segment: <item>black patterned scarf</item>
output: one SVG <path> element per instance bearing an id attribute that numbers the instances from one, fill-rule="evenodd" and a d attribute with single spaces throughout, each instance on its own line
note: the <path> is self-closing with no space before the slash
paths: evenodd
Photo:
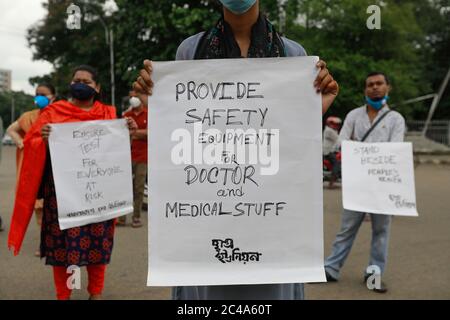
<path id="1" fill-rule="evenodd" d="M 235 58 L 241 58 L 241 54 L 240 49 L 235 39 L 230 26 L 222 17 L 212 29 L 204 33 L 197 47 L 194 59 L 212 59 Z M 248 58 L 277 57 L 282 57 L 286 56 L 285 49 L 281 38 L 273 26 L 266 17 L 260 14 L 256 23 L 252 26 L 251 35 L 251 41 L 248 53 Z"/>

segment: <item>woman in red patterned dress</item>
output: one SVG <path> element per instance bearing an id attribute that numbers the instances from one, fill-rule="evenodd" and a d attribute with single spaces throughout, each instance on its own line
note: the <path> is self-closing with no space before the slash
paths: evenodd
<path id="1" fill-rule="evenodd" d="M 68 275 L 67 267 L 73 265 L 87 267 L 90 299 L 100 299 L 103 290 L 106 265 L 110 262 L 113 244 L 115 220 L 111 220 L 63 230 L 59 227 L 56 195 L 50 158 L 47 146 L 47 141 L 50 131 L 49 123 L 75 122 L 82 121 L 116 119 L 115 107 L 103 104 L 98 100 L 100 89 L 96 72 L 92 67 L 83 65 L 75 69 L 70 87 L 72 99 L 68 101 L 61 100 L 48 106 L 41 114 L 32 128 L 25 138 L 25 152 L 8 242 L 9 246 L 14 248 L 14 253 L 18 254 L 30 219 L 36 194 L 40 188 L 44 198 L 44 208 L 41 235 L 40 253 L 46 260 L 46 264 L 53 266 L 53 272 L 57 298 L 62 300 L 70 298 L 71 290 L 67 284 Z M 133 120 L 127 119 L 130 130 L 135 130 L 136 125 Z"/>

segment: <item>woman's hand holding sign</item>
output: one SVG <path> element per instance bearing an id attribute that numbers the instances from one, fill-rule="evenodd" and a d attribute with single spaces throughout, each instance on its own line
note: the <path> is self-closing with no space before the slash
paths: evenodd
<path id="1" fill-rule="evenodd" d="M 125 118 L 130 134 L 134 134 L 137 131 L 138 127 L 136 122 L 133 118 L 129 117 L 125 117 Z"/>
<path id="2" fill-rule="evenodd" d="M 339 92 L 339 86 L 337 82 L 333 78 L 329 71 L 326 67 L 326 61 L 321 60 L 315 65 L 321 69 L 314 83 L 317 93 L 322 92 L 322 114 L 325 114 L 328 109 L 331 105 L 334 100 L 337 96 Z"/>
<path id="3" fill-rule="evenodd" d="M 48 141 L 49 136 L 51 131 L 51 129 L 50 125 L 47 124 L 45 125 L 41 128 L 41 134 L 44 141 Z"/>
<path id="4" fill-rule="evenodd" d="M 151 78 L 152 72 L 152 65 L 151 61 L 146 59 L 143 64 L 144 64 L 144 69 L 141 69 L 140 74 L 136 81 L 133 84 L 133 88 L 136 92 L 145 94 L 152 95 L 153 86 L 153 82 Z"/>

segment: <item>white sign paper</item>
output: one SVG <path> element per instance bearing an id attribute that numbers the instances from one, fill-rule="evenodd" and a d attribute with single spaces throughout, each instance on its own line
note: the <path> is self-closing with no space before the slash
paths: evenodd
<path id="1" fill-rule="evenodd" d="M 342 161 L 343 205 L 345 209 L 362 212 L 406 216 L 417 216 L 414 175 L 412 144 L 408 142 L 396 143 L 367 143 L 348 141 L 342 141 Z"/>
<path id="2" fill-rule="evenodd" d="M 49 137 L 49 144 L 57 201 L 60 228 L 65 229 L 108 220 L 133 212 L 133 201 L 130 144 L 129 132 L 125 120 L 106 120 L 51 124 L 51 133 Z"/>
<path id="3" fill-rule="evenodd" d="M 323 265 L 323 216 L 321 152 L 321 99 L 314 89 L 313 83 L 317 74 L 317 57 L 298 57 L 292 58 L 238 59 L 153 62 L 154 91 L 149 101 L 149 263 L 148 286 L 286 283 L 325 281 Z"/>

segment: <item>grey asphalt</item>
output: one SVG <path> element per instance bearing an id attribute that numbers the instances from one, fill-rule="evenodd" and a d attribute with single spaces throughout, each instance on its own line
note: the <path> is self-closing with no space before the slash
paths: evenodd
<path id="1" fill-rule="evenodd" d="M 305 289 L 306 299 L 450 299 L 450 166 L 420 165 L 416 168 L 416 186 L 419 217 L 394 217 L 392 226 L 387 270 L 384 279 L 390 290 L 385 294 L 380 294 L 369 291 L 363 283 L 362 274 L 368 263 L 371 237 L 370 222 L 364 222 L 342 272 L 340 281 L 336 283 L 318 284 L 307 284 Z M 15 180 L 15 147 L 4 147 L 2 163 L 0 165 L 0 214 L 4 221 L 5 231 L 0 232 L 0 299 L 55 299 L 51 268 L 33 255 L 39 244 L 39 230 L 34 219 L 32 220 L 20 254 L 15 257 L 7 249 L 7 235 L 13 204 Z M 128 226 L 116 228 L 115 243 L 111 264 L 108 266 L 103 299 L 170 299 L 170 288 L 146 287 L 147 267 L 147 228 L 134 229 Z M 342 208 L 340 189 L 334 190 L 324 189 L 324 233 L 325 255 L 329 254 L 334 237 L 339 228 Z M 73 292 L 72 299 L 87 299 L 85 270 L 82 269 L 82 288 Z"/>

